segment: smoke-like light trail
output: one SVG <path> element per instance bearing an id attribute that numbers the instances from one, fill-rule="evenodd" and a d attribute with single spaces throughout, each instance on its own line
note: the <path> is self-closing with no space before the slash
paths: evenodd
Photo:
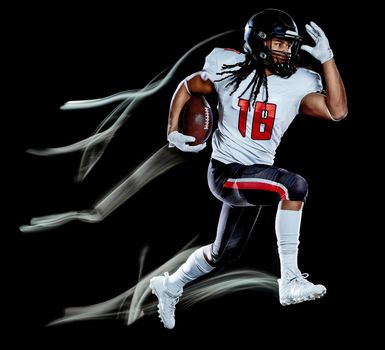
<path id="1" fill-rule="evenodd" d="M 97 107 L 121 100 L 124 100 L 99 126 L 91 137 L 71 145 L 59 148 L 50 148 L 43 150 L 29 150 L 30 153 L 41 155 L 50 155 L 70 152 L 84 150 L 79 170 L 78 179 L 81 182 L 100 158 L 109 142 L 116 132 L 132 114 L 133 110 L 139 102 L 143 99 L 159 91 L 168 83 L 185 60 L 196 50 L 200 47 L 222 36 L 235 32 L 237 30 L 231 30 L 210 37 L 197 44 L 185 53 L 174 65 L 163 79 L 156 79 L 161 73 L 156 76 L 148 85 L 141 89 L 136 89 L 118 93 L 107 97 L 92 100 L 74 101 L 69 101 L 60 108 L 63 110 L 80 109 Z M 114 124 L 110 126 L 110 128 L 103 132 L 101 130 L 107 122 L 117 118 Z M 95 152 L 89 149 L 99 143 L 103 143 L 102 149 Z M 120 115 L 118 113 L 124 108 Z"/>
<path id="2" fill-rule="evenodd" d="M 142 89 L 132 90 L 118 93 L 108 97 L 93 100 L 75 101 L 70 101 L 63 105 L 61 109 L 76 109 L 96 107 L 118 101 L 123 100 L 103 121 L 98 127 L 92 136 L 71 145 L 57 148 L 38 149 L 31 149 L 27 152 L 37 155 L 47 156 L 83 150 L 82 156 L 77 178 L 81 182 L 92 169 L 103 154 L 106 147 L 117 131 L 132 114 L 135 107 L 145 98 L 157 92 L 167 84 L 184 61 L 196 50 L 205 44 L 222 36 L 235 32 L 237 30 L 231 30 L 210 37 L 202 41 L 189 50 L 180 58 L 163 79 L 158 78 L 163 72 L 159 74 Z M 164 146 L 151 157 L 140 165 L 134 172 L 112 188 L 105 196 L 90 209 L 81 211 L 71 211 L 64 213 L 32 218 L 29 225 L 20 226 L 21 232 L 33 232 L 45 230 L 60 226 L 74 220 L 92 223 L 98 222 L 102 220 L 150 181 L 184 160 L 183 156 L 169 150 Z M 116 121 L 105 130 L 101 130 L 114 120 Z"/>
<path id="3" fill-rule="evenodd" d="M 34 232 L 51 229 L 62 225 L 74 220 L 77 220 L 90 223 L 96 223 L 103 220 L 116 209 L 136 193 L 148 183 L 184 160 L 183 154 L 174 149 L 169 148 L 165 145 L 137 167 L 132 173 L 111 189 L 98 201 L 94 205 L 91 209 L 82 211 L 71 211 L 64 213 L 32 218 L 30 224 L 20 226 L 21 232 Z"/>
<path id="4" fill-rule="evenodd" d="M 180 266 L 197 247 L 184 249 L 174 257 L 158 268 L 140 279 L 138 283 L 123 293 L 111 299 L 101 303 L 89 306 L 69 308 L 65 309 L 64 316 L 49 323 L 49 326 L 78 321 L 113 318 L 116 319 L 123 319 L 128 326 L 144 316 L 149 316 L 157 313 L 157 300 L 154 296 L 150 301 L 151 291 L 149 287 L 149 282 L 152 277 L 159 275 L 166 271 L 173 272 Z M 275 293 L 277 292 L 277 281 L 275 276 L 255 270 L 249 269 L 239 269 L 210 276 L 198 282 L 188 285 L 184 288 L 184 292 L 178 305 L 178 309 L 183 310 L 197 303 L 215 298 L 224 296 L 228 294 L 245 290 L 269 290 Z M 145 262 L 141 259 L 141 265 Z M 142 270 L 143 266 L 139 268 Z"/>

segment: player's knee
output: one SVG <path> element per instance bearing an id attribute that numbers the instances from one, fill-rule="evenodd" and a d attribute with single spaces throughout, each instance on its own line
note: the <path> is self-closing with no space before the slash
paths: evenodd
<path id="1" fill-rule="evenodd" d="M 307 182 L 302 176 L 295 174 L 292 178 L 292 179 L 290 187 L 290 200 L 305 201 L 306 198 L 308 193 L 308 186 Z"/>

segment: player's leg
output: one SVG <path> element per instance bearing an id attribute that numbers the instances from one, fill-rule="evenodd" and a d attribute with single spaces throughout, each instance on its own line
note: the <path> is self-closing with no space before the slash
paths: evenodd
<path id="1" fill-rule="evenodd" d="M 261 208 L 260 206 L 246 207 L 233 207 L 225 203 L 223 203 L 217 229 L 216 237 L 214 242 L 211 246 L 210 252 L 211 264 L 218 266 L 229 265 L 240 258 L 246 246 L 255 224 L 258 218 Z"/>
<path id="2" fill-rule="evenodd" d="M 235 261 L 240 257 L 245 247 L 259 213 L 261 207 L 252 207 L 242 208 L 232 207 L 226 204 L 223 204 L 218 224 L 216 238 L 214 243 L 200 248 L 193 252 L 184 264 L 175 272 L 167 278 L 166 285 L 170 292 L 177 295 L 181 291 L 186 284 L 211 271 L 214 267 Z"/>
<path id="3" fill-rule="evenodd" d="M 306 199 L 308 189 L 306 181 L 303 177 L 283 169 L 271 166 L 257 165 L 245 166 L 235 165 L 226 167 L 233 170 L 228 172 L 228 178 L 222 178 L 223 183 L 220 195 L 223 200 L 241 205 L 271 204 L 279 203 L 276 218 L 276 232 L 278 244 L 278 250 L 281 266 L 281 279 L 279 279 L 280 293 L 280 300 L 283 305 L 296 303 L 321 297 L 327 291 L 323 285 L 314 285 L 305 279 L 306 274 L 301 274 L 297 263 L 300 227 L 302 214 L 302 206 Z"/>
<path id="4" fill-rule="evenodd" d="M 210 272 L 220 264 L 230 263 L 239 258 L 246 244 L 258 215 L 260 207 L 234 208 L 226 204 L 223 204 L 218 225 L 216 238 L 213 244 L 208 245 L 195 250 L 181 266 L 171 275 L 157 276 L 151 279 L 150 283 L 150 287 L 159 300 L 158 309 L 160 317 L 166 328 L 174 328 L 175 324 L 175 307 L 183 291 L 184 286 L 188 283 Z"/>
<path id="5" fill-rule="evenodd" d="M 285 190 L 277 209 L 275 224 L 279 257 L 281 269 L 281 277 L 278 281 L 279 285 L 279 289 L 280 301 L 282 305 L 286 305 L 298 303 L 319 298 L 326 293 L 326 288 L 322 285 L 315 285 L 307 280 L 307 274 L 302 274 L 298 267 L 298 253 L 300 230 L 302 215 L 302 209 L 307 197 L 308 189 L 306 180 L 302 177 L 294 173 L 281 169 L 271 169 L 277 171 L 279 175 L 274 177 Z"/>
<path id="6" fill-rule="evenodd" d="M 259 212 L 259 207 L 251 206 L 244 208 L 237 208 L 225 203 L 224 202 L 219 220 L 215 242 L 211 245 L 199 248 L 191 254 L 184 264 L 183 264 L 170 276 L 166 272 L 164 276 L 157 276 L 151 279 L 150 284 L 153 293 L 157 296 L 159 301 L 158 308 L 160 317 L 166 328 L 173 328 L 175 325 L 175 306 L 178 301 L 183 291 L 183 287 L 188 283 L 212 271 L 217 264 L 229 262 L 238 258 L 242 253 Z M 213 194 L 220 198 L 222 187 L 218 179 L 221 181 L 222 177 L 213 178 L 209 170 L 209 183 L 220 191 Z"/>
<path id="7" fill-rule="evenodd" d="M 293 201 L 283 200 L 278 205 L 275 223 L 275 229 L 277 240 L 279 258 L 280 258 L 280 267 L 281 276 L 290 275 L 295 275 L 299 274 L 298 263 L 298 251 L 300 230 L 303 202 L 301 201 Z"/>
<path id="8" fill-rule="evenodd" d="M 276 215 L 276 232 L 279 256 L 281 267 L 281 278 L 278 279 L 280 303 L 284 305 L 294 304 L 309 300 L 313 300 L 322 297 L 326 292 L 326 288 L 320 284 L 315 285 L 307 280 L 308 274 L 302 274 L 298 267 L 298 251 L 303 202 L 301 201 L 294 201 L 284 200 L 279 203 Z"/>

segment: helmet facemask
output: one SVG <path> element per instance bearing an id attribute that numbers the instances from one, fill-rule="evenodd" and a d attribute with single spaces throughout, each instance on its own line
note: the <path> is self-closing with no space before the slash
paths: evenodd
<path id="1" fill-rule="evenodd" d="M 296 69 L 296 64 L 299 59 L 299 50 L 301 43 L 301 39 L 298 37 L 278 36 L 274 36 L 271 40 L 265 41 L 265 46 L 260 52 L 259 56 L 266 68 L 270 69 L 272 73 L 282 77 L 286 78 L 290 76 L 295 73 Z M 272 41 L 273 38 L 281 39 L 290 42 L 290 52 L 285 52 L 271 49 Z"/>

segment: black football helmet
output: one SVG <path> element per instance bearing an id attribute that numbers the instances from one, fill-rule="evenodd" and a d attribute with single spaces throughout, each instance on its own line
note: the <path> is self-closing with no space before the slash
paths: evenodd
<path id="1" fill-rule="evenodd" d="M 245 52 L 251 55 L 253 59 L 272 70 L 273 73 L 285 78 L 291 76 L 296 70 L 295 64 L 299 58 L 299 50 L 302 40 L 299 35 L 297 27 L 291 16 L 285 12 L 277 9 L 268 8 L 252 16 L 248 21 L 245 27 L 244 36 L 244 48 Z M 290 41 L 291 45 L 290 53 L 285 53 L 278 51 L 271 50 L 271 47 L 268 47 L 266 41 L 273 38 L 279 38 Z"/>

